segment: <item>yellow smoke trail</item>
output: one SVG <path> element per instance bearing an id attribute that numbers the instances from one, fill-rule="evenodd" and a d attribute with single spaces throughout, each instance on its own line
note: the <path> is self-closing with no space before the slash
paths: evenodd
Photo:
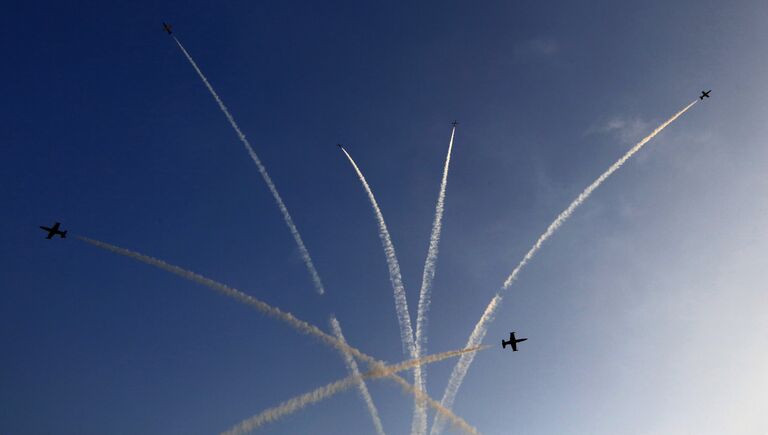
<path id="1" fill-rule="evenodd" d="M 491 301 L 470 335 L 466 347 L 474 347 L 481 343 L 487 331 L 488 326 L 494 317 L 496 310 L 503 300 L 503 294 L 517 278 L 520 272 L 539 250 L 548 239 L 553 235 L 581 204 L 585 202 L 592 193 L 596 189 L 647 143 L 699 101 L 695 100 L 689 104 L 655 129 L 652 133 L 644 138 L 634 146 L 577 196 L 565 210 L 559 214 L 546 230 L 537 240 L 510 274 L 503 284 L 502 288 Z M 469 354 L 461 357 L 454 368 L 441 403 L 449 409 L 452 407 L 455 397 L 468 370 L 473 361 L 473 355 Z M 440 416 L 436 416 L 433 423 L 431 435 L 438 435 L 442 430 L 443 425 Z"/>
<path id="2" fill-rule="evenodd" d="M 381 211 L 370 187 L 359 168 L 348 152 L 342 147 L 341 149 L 353 167 L 359 178 L 368 196 L 376 218 L 379 228 L 379 234 L 383 247 L 389 271 L 389 276 L 394 290 L 395 306 L 400 328 L 401 340 L 404 350 L 409 358 L 416 358 L 416 353 L 412 328 L 407 303 L 404 286 L 402 280 L 399 264 L 395 252 L 393 244 Z"/>
<path id="3" fill-rule="evenodd" d="M 451 131 L 448 150 L 445 161 L 438 198 L 435 209 L 435 213 L 429 245 L 424 267 L 417 312 L 415 343 L 417 359 L 426 352 L 427 336 L 428 314 L 431 301 L 431 291 L 436 269 L 444 208 L 449 168 L 456 129 L 455 123 Z M 414 412 L 411 430 L 412 435 L 425 435 L 427 428 L 427 418 L 425 404 L 417 400 L 414 405 Z M 426 392 L 426 367 L 414 371 L 414 386 Z"/>
<path id="4" fill-rule="evenodd" d="M 348 353 L 341 352 L 344 359 L 347 369 L 351 376 L 356 378 L 359 391 L 365 403 L 373 422 L 377 435 L 385 435 L 384 429 L 376 407 L 370 394 L 365 381 L 361 376 L 357 363 L 353 357 Z M 331 320 L 331 328 L 334 334 L 339 341 L 346 343 L 340 324 L 336 318 L 332 315 Z"/>
<path id="5" fill-rule="evenodd" d="M 474 353 L 488 347 L 484 346 L 470 349 L 464 349 L 446 352 L 429 356 L 416 360 L 410 360 L 399 364 L 388 366 L 380 366 L 362 375 L 353 375 L 293 398 L 243 421 L 221 435 L 239 435 L 248 433 L 266 424 L 277 420 L 296 411 L 346 390 L 366 379 L 372 379 L 389 376 L 401 371 L 408 370 L 418 366 L 436 362 L 468 353 Z M 456 421 L 457 427 L 471 434 L 478 434 L 477 430 L 462 421 Z M 408 392 L 414 392 L 412 387 L 406 383 Z M 444 412 L 443 408 L 437 412 Z"/>
<path id="6" fill-rule="evenodd" d="M 310 275 L 317 292 L 322 295 L 325 291 L 321 280 L 308 251 L 289 212 L 268 172 L 248 140 L 221 99 L 191 56 L 177 38 L 173 35 L 171 35 L 208 90 L 215 100 L 249 154 L 273 196 L 294 239 L 304 263 Z"/>
<path id="7" fill-rule="evenodd" d="M 241 291 L 177 266 L 167 263 L 162 260 L 91 238 L 75 235 L 75 238 L 99 248 L 130 258 L 161 269 L 214 290 L 252 307 L 265 314 L 286 323 L 300 333 L 316 337 L 324 343 L 367 363 L 372 367 L 377 368 L 385 364 L 324 332 L 315 326 L 299 319 L 294 316 L 244 293 Z M 452 424 L 460 426 L 469 426 L 465 421 L 448 410 L 419 390 L 415 389 L 402 378 L 396 374 L 390 374 L 389 378 L 400 384 L 403 388 L 425 401 L 439 413 L 444 414 Z"/>

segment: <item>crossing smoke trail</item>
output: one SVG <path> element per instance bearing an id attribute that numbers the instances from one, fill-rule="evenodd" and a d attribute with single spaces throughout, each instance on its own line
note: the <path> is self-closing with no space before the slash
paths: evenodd
<path id="1" fill-rule="evenodd" d="M 284 322 L 302 334 L 315 336 L 325 343 L 345 353 L 349 353 L 362 360 L 372 364 L 379 363 L 375 359 L 346 344 L 341 342 L 334 337 L 322 331 L 317 327 L 299 319 L 292 315 L 268 304 L 241 291 L 210 279 L 196 273 L 168 263 L 162 260 L 97 240 L 82 236 L 76 236 L 76 238 L 99 248 L 143 262 L 215 290 L 240 302 L 250 306 L 263 313 Z"/>
<path id="2" fill-rule="evenodd" d="M 265 424 L 273 422 L 285 416 L 295 412 L 307 406 L 318 402 L 350 388 L 366 379 L 373 379 L 391 375 L 418 366 L 436 362 L 470 352 L 474 353 L 487 347 L 487 346 L 470 349 L 451 351 L 433 355 L 416 360 L 412 360 L 389 366 L 381 366 L 362 375 L 352 375 L 286 401 L 275 407 L 266 410 L 236 425 L 227 431 L 221 435 L 242 435 L 257 429 Z M 477 430 L 464 422 L 456 421 L 457 427 L 470 434 L 478 434 Z M 444 412 L 444 408 L 438 408 L 440 412 Z M 413 391 L 413 387 L 408 385 L 409 389 Z"/>
<path id="3" fill-rule="evenodd" d="M 370 413 L 377 435 L 385 435 L 385 433 L 376 407 L 366 385 L 364 378 L 362 378 L 356 361 L 350 354 L 342 352 L 342 356 L 349 372 L 351 376 L 356 378 L 359 391 Z M 347 343 L 343 335 L 340 324 L 336 318 L 332 315 L 331 320 L 331 327 L 334 334 L 339 341 Z"/>
<path id="4" fill-rule="evenodd" d="M 593 191 L 599 187 L 606 179 L 616 171 L 648 142 L 693 106 L 699 100 L 695 100 L 685 107 L 655 129 L 652 133 L 641 140 L 578 195 L 576 199 L 562 212 L 557 217 L 529 250 L 507 278 L 500 290 L 491 301 L 470 335 L 466 348 L 477 346 L 484 339 L 488 326 L 494 317 L 496 310 L 503 300 L 503 292 L 507 290 L 517 278 L 520 272 L 539 250 L 548 239 L 553 235 L 581 204 L 587 200 Z M 464 355 L 459 360 L 453 370 L 441 403 L 448 409 L 452 408 L 455 397 L 468 370 L 473 361 L 473 355 Z M 440 416 L 436 416 L 433 422 L 431 434 L 435 435 L 440 433 L 444 425 Z"/>
<path id="5" fill-rule="evenodd" d="M 381 211 L 370 187 L 359 168 L 348 152 L 342 146 L 341 149 L 353 167 L 359 178 L 368 196 L 375 214 L 379 229 L 379 236 L 382 242 L 389 271 L 390 280 L 393 286 L 396 311 L 398 318 L 400 329 L 401 339 L 404 351 L 410 358 L 416 358 L 416 354 L 410 316 L 409 315 L 406 296 L 399 265 L 392 242 Z M 415 370 L 419 370 L 417 365 Z"/>
<path id="6" fill-rule="evenodd" d="M 316 337 L 326 344 L 369 364 L 375 368 L 381 368 L 385 364 L 324 332 L 315 326 L 299 319 L 294 316 L 244 293 L 239 290 L 215 281 L 193 272 L 149 256 L 104 242 L 82 236 L 76 235 L 75 238 L 96 247 L 133 259 L 169 272 L 188 280 L 210 288 L 242 303 L 248 305 L 265 314 L 286 323 L 298 332 Z M 414 388 L 404 379 L 396 374 L 389 374 L 389 378 L 397 383 L 405 390 L 426 401 L 428 405 L 444 416 L 458 427 L 471 427 L 465 421 L 419 390 Z"/>
<path id="7" fill-rule="evenodd" d="M 456 127 L 455 122 L 451 132 L 448 150 L 445 161 L 439 194 L 435 209 L 435 214 L 429 244 L 427 256 L 424 267 L 417 312 L 415 347 L 417 359 L 426 351 L 428 316 L 429 308 L 431 301 L 431 289 L 435 274 L 442 226 L 442 222 L 449 169 Z M 413 435 L 425 435 L 427 428 L 427 418 L 425 404 L 416 400 L 411 431 Z M 426 392 L 426 368 L 419 371 L 418 375 L 414 380 L 414 385 Z"/>
<path id="8" fill-rule="evenodd" d="M 195 70 L 217 103 L 241 141 L 252 159 L 274 198 L 293 237 L 316 289 L 319 294 L 324 294 L 324 287 L 307 249 L 289 212 L 268 172 L 248 140 L 221 99 L 191 56 L 177 38 L 173 35 L 171 35 L 189 62 Z"/>

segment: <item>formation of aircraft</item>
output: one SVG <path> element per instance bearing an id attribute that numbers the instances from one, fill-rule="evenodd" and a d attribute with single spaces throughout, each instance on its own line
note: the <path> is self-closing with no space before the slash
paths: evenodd
<path id="1" fill-rule="evenodd" d="M 702 93 L 700 97 L 699 97 L 701 101 L 702 100 L 705 98 L 710 98 L 709 92 L 710 94 L 711 90 L 711 89 L 707 91 L 703 91 L 702 89 Z"/>
<path id="2" fill-rule="evenodd" d="M 60 222 L 55 222 L 55 223 L 52 227 L 40 226 L 41 229 L 48 232 L 47 239 L 52 239 L 55 235 L 59 235 L 62 239 L 66 237 L 67 230 L 63 231 L 59 230 L 60 226 Z"/>
<path id="3" fill-rule="evenodd" d="M 515 335 L 515 331 L 510 333 L 510 338 L 508 341 L 502 340 L 502 348 L 506 348 L 507 345 L 511 345 L 512 351 L 517 351 L 517 343 L 522 342 L 527 340 L 527 338 L 516 339 Z"/>
<path id="4" fill-rule="evenodd" d="M 168 24 L 167 25 L 164 21 L 163 23 L 163 27 L 166 32 L 170 35 L 172 34 L 172 25 Z"/>

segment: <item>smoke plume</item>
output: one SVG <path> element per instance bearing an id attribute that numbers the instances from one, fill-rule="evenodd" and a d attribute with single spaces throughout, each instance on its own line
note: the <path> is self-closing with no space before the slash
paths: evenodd
<path id="1" fill-rule="evenodd" d="M 451 131 L 448 150 L 445 161 L 435 213 L 429 244 L 427 256 L 425 261 L 417 311 L 415 344 L 416 348 L 416 358 L 421 357 L 426 350 L 427 338 L 428 314 L 431 301 L 431 291 L 436 269 L 442 225 L 442 221 L 450 162 L 456 128 L 455 123 Z M 416 400 L 411 431 L 412 435 L 425 435 L 427 428 L 427 418 L 425 404 Z M 426 368 L 414 372 L 414 386 L 426 392 Z"/>
<path id="2" fill-rule="evenodd" d="M 342 352 L 342 356 L 345 360 L 345 364 L 350 375 L 358 379 L 357 385 L 361 396 L 363 398 L 373 422 L 377 435 L 385 435 L 384 429 L 379 416 L 378 411 L 368 390 L 365 380 L 361 376 L 357 363 L 353 357 L 348 353 Z M 332 315 L 331 320 L 331 328 L 334 334 L 339 341 L 346 343 L 340 324 L 336 318 Z"/>
<path id="3" fill-rule="evenodd" d="M 350 388 L 366 379 L 372 379 L 389 376 L 401 371 L 412 369 L 413 367 L 436 362 L 470 352 L 474 353 L 488 347 L 479 347 L 472 349 L 464 349 L 446 352 L 429 356 L 416 360 L 410 360 L 399 364 L 388 366 L 380 366 L 362 375 L 350 376 L 288 400 L 273 408 L 268 409 L 252 417 L 245 420 L 223 433 L 223 435 L 239 435 L 248 433 L 262 426 L 299 410 L 307 406 L 318 402 Z M 458 427 L 470 434 L 478 434 L 477 430 L 460 419 L 454 422 Z M 413 387 L 406 383 L 408 392 L 413 392 Z"/>
<path id="4" fill-rule="evenodd" d="M 324 294 L 324 288 L 321 280 L 308 251 L 290 214 L 268 172 L 248 140 L 221 99 L 191 56 L 180 42 L 175 36 L 171 35 L 189 62 L 195 70 L 217 103 L 249 154 L 273 196 L 294 239 L 304 263 L 310 275 L 316 290 L 320 295 Z"/>
<path id="5" fill-rule="evenodd" d="M 533 245 L 506 279 L 501 289 L 491 301 L 470 335 L 466 347 L 473 347 L 481 343 L 487 331 L 488 326 L 494 317 L 496 310 L 503 300 L 503 294 L 517 278 L 521 271 L 540 249 L 546 241 L 555 233 L 580 205 L 584 203 L 592 193 L 596 189 L 647 143 L 699 101 L 695 100 L 689 104 L 655 129 L 652 133 L 645 137 L 613 164 L 592 183 L 579 194 L 564 211 L 560 213 Z M 449 409 L 452 407 L 455 397 L 468 370 L 473 361 L 473 355 L 464 355 L 458 361 L 452 373 L 441 403 Z M 441 433 L 444 424 L 441 420 L 440 416 L 436 416 L 430 433 L 434 435 Z"/>

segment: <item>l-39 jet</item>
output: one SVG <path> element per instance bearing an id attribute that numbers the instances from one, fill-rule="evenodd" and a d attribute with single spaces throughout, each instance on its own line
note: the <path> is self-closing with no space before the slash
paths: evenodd
<path id="1" fill-rule="evenodd" d="M 163 23 L 163 27 L 166 32 L 170 35 L 172 34 L 172 25 L 168 24 L 167 25 L 164 21 Z"/>
<path id="2" fill-rule="evenodd" d="M 515 332 L 511 332 L 509 341 L 502 340 L 502 348 L 506 348 L 507 345 L 511 345 L 512 349 L 512 351 L 517 351 L 517 343 L 522 342 L 527 340 L 527 338 L 516 339 L 515 334 Z"/>
<path id="3" fill-rule="evenodd" d="M 43 229 L 43 230 L 48 232 L 47 239 L 52 239 L 55 235 L 59 235 L 62 239 L 66 237 L 67 230 L 63 231 L 59 230 L 60 224 L 59 222 L 55 222 L 55 224 L 51 227 L 40 226 L 39 228 Z"/>
<path id="4" fill-rule="evenodd" d="M 707 91 L 702 91 L 702 93 L 700 97 L 699 96 L 700 100 L 703 100 L 705 98 L 710 98 L 709 92 L 710 94 L 711 90 L 711 89 Z"/>

